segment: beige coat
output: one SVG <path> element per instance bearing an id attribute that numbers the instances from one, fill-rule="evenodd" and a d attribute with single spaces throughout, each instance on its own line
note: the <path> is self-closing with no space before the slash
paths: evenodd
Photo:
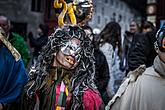
<path id="1" fill-rule="evenodd" d="M 160 63 L 160 61 L 158 57 L 156 57 L 153 66 L 148 68 L 145 70 L 144 66 L 139 67 L 139 68 L 134 71 L 130 73 L 130 77 L 125 80 L 114 97 L 113 98 L 108 104 L 106 107 L 106 110 L 165 110 L 165 69 Z M 157 72 L 155 71 L 156 69 L 157 71 Z"/>

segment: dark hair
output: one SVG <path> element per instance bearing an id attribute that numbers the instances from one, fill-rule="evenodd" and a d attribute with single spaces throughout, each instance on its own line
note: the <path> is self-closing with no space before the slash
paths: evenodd
<path id="1" fill-rule="evenodd" d="M 86 30 L 90 30 L 91 32 L 92 33 L 93 33 L 92 29 L 89 25 L 85 25 L 81 27 Z"/>
<path id="2" fill-rule="evenodd" d="M 152 28 L 150 29 L 155 30 L 155 28 L 152 22 L 148 21 L 145 21 L 142 27 L 143 29 Z"/>
<path id="3" fill-rule="evenodd" d="M 95 49 L 99 49 L 99 43 L 98 39 L 99 41 L 98 35 L 94 34 L 92 29 L 89 25 L 85 25 L 81 27 L 85 30 L 90 30 L 91 31 L 91 35 L 89 36 L 93 36 L 92 37 L 91 41 L 92 39 L 92 44 L 94 48 Z"/>
<path id="4" fill-rule="evenodd" d="M 102 38 L 102 41 L 100 41 L 101 46 L 102 45 L 107 42 L 108 43 L 110 43 L 113 47 L 114 51 L 116 47 L 117 44 L 118 48 L 118 55 L 121 56 L 121 29 L 120 25 L 116 22 L 109 22 L 104 28 L 100 34 L 99 36 L 101 40 Z"/>

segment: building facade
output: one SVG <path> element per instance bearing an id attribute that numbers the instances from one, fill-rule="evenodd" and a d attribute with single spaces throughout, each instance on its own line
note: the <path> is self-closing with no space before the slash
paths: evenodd
<path id="1" fill-rule="evenodd" d="M 137 21 L 141 22 L 141 14 L 137 11 L 128 5 L 128 4 L 121 0 L 93 0 L 94 10 L 93 16 L 90 22 L 89 23 L 90 26 L 94 29 L 99 29 L 101 31 L 107 23 L 111 21 L 115 21 L 119 23 L 122 29 L 122 36 L 123 34 L 126 30 L 129 30 L 129 24 L 132 19 L 136 19 Z"/>
<path id="2" fill-rule="evenodd" d="M 1 0 L 0 3 L 1 8 L 0 9 L 0 15 L 4 15 L 8 17 L 11 21 L 13 27 L 20 31 L 24 33 L 33 32 L 35 36 L 37 28 L 40 23 L 44 23 L 48 24 L 52 32 L 57 24 L 57 19 L 55 16 L 55 11 L 53 7 L 53 1 L 55 0 Z M 131 7 L 123 0 L 93 0 L 94 7 L 94 11 L 93 16 L 89 24 L 93 29 L 98 28 L 96 29 L 102 30 L 107 23 L 111 21 L 115 21 L 119 23 L 121 25 L 123 34 L 125 32 L 125 30 L 129 30 L 129 24 L 131 20 L 131 19 L 136 18 L 140 23 L 141 18 L 141 14 L 137 11 Z"/>
<path id="3" fill-rule="evenodd" d="M 0 7 L 1 5 L 0 11 L 0 15 L 4 15 L 8 17 L 8 18 L 11 22 L 12 25 L 15 30 L 22 34 L 26 34 L 31 31 L 32 32 L 35 34 L 38 26 L 39 24 L 44 22 L 44 13 L 43 15 L 44 7 L 44 0 L 0 0 Z"/>
<path id="4" fill-rule="evenodd" d="M 157 0 L 156 3 L 156 13 L 157 11 L 156 16 L 156 20 L 157 28 L 163 27 L 162 26 L 164 23 L 165 25 L 165 9 L 164 11 L 165 7 L 165 0 Z"/>

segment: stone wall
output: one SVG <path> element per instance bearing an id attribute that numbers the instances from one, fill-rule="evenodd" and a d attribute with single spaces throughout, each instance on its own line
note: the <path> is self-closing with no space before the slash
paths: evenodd
<path id="1" fill-rule="evenodd" d="M 0 3 L 1 8 L 0 9 L 0 14 L 7 16 L 12 22 L 19 23 L 23 23 L 27 24 L 27 29 L 26 31 L 27 33 L 31 31 L 35 34 L 36 34 L 36 29 L 38 26 L 38 24 L 43 23 L 44 19 L 43 17 L 43 13 L 41 12 L 37 12 L 31 11 L 31 0 L 1 0 Z"/>

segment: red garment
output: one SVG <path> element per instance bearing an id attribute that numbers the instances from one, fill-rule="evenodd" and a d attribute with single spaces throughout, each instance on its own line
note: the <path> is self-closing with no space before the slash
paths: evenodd
<path id="1" fill-rule="evenodd" d="M 84 92 L 83 97 L 83 102 L 85 109 L 86 110 L 100 110 L 101 104 L 102 106 L 102 101 L 101 97 L 100 97 L 98 92 L 92 90 L 92 89 L 88 89 Z"/>
<path id="2" fill-rule="evenodd" d="M 100 108 L 102 104 L 102 100 L 98 92 L 93 90 L 89 88 L 89 89 L 86 90 L 83 95 L 83 103 L 85 110 L 100 110 Z M 60 94 L 60 85 L 57 85 L 56 88 L 56 102 L 59 102 L 57 101 Z M 57 103 L 56 104 L 57 106 Z"/>
<path id="3" fill-rule="evenodd" d="M 56 107 L 58 102 L 58 98 L 60 94 L 60 84 L 57 84 L 56 87 L 56 102 L 55 107 Z"/>

